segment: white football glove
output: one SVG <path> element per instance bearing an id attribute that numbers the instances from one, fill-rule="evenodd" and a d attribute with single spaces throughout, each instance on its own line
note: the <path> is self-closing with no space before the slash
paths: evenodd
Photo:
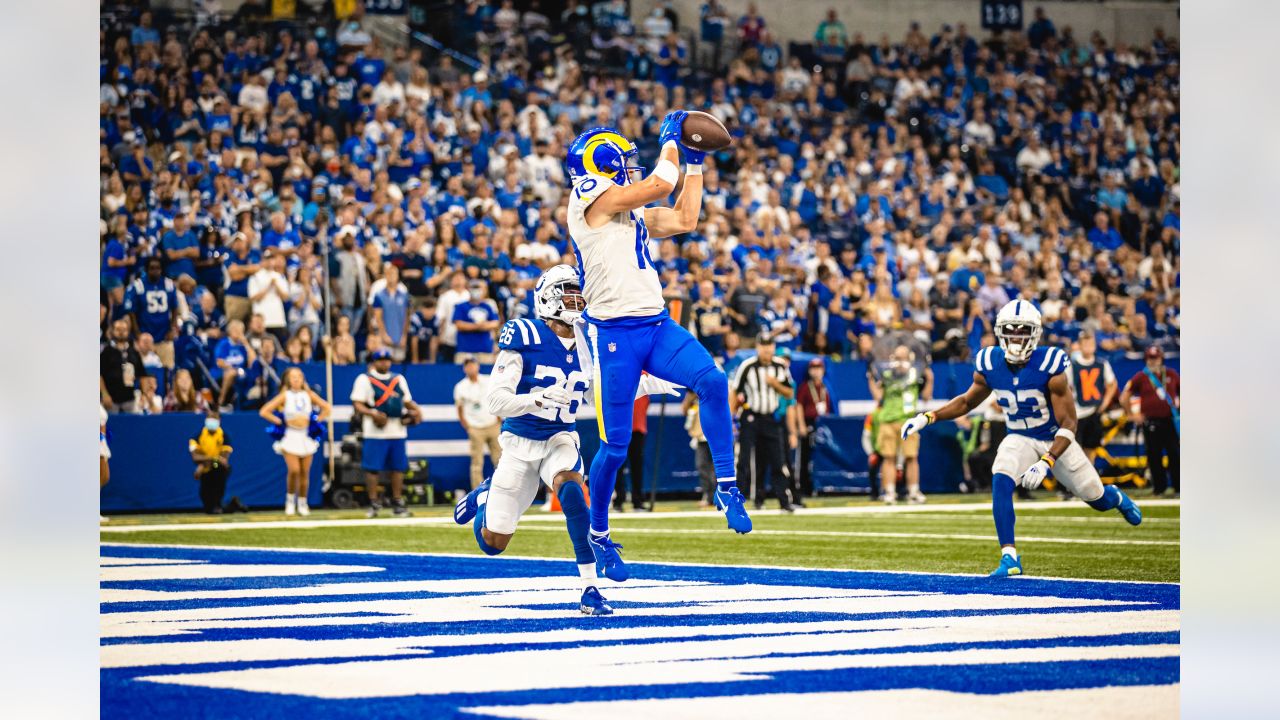
<path id="1" fill-rule="evenodd" d="M 650 374 L 645 374 L 641 377 L 636 396 L 637 398 L 648 395 L 671 395 L 677 397 L 682 397 L 681 386 L 667 381 Z"/>
<path id="2" fill-rule="evenodd" d="M 546 388 L 537 388 L 529 393 L 534 402 L 541 408 L 567 409 L 572 401 L 572 394 L 564 386 L 554 385 Z"/>
<path id="3" fill-rule="evenodd" d="M 1040 459 L 1018 477 L 1018 483 L 1023 487 L 1030 489 L 1034 489 L 1040 486 L 1045 478 L 1049 474 L 1051 467 L 1047 461 Z"/>
<path id="4" fill-rule="evenodd" d="M 902 438 L 905 439 L 911 435 L 919 432 L 932 421 L 931 416 L 925 413 L 920 413 L 905 422 L 902 431 Z"/>

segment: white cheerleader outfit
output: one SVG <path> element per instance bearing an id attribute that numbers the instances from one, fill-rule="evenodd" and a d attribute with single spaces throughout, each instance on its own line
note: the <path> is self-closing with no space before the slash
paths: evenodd
<path id="1" fill-rule="evenodd" d="M 281 440 L 274 444 L 273 449 L 280 454 L 288 454 L 296 456 L 312 456 L 318 451 L 319 443 L 309 436 L 308 427 L 297 428 L 288 426 L 289 421 L 298 418 L 309 419 L 314 408 L 308 391 L 294 391 L 286 390 L 283 411 L 286 427 L 284 434 Z"/>
<path id="2" fill-rule="evenodd" d="M 100 403 L 100 457 L 110 459 L 111 457 L 111 452 L 108 445 L 106 437 L 105 430 L 108 418 L 108 414 L 104 407 Z"/>

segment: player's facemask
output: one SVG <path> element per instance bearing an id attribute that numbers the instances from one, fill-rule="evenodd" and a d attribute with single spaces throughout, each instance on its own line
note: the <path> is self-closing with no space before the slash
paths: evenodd
<path id="1" fill-rule="evenodd" d="M 1038 344 L 1042 329 L 1040 326 L 1027 323 L 998 323 L 995 329 L 995 334 L 1000 346 L 1004 351 L 1007 360 L 1016 363 L 1023 363 L 1027 361 Z"/>
<path id="2" fill-rule="evenodd" d="M 586 304 L 585 299 L 579 287 L 575 285 L 567 285 L 562 290 L 561 301 L 567 311 L 581 313 L 585 308 Z"/>
<path id="3" fill-rule="evenodd" d="M 586 302 L 574 270 L 567 266 L 557 266 L 547 271 L 539 282 L 539 287 L 535 288 L 535 307 L 537 315 L 545 319 L 555 319 L 570 325 L 578 319 L 586 308 Z"/>

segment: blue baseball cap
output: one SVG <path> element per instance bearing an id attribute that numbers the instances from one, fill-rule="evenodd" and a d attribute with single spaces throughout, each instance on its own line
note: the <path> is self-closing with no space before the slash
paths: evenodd
<path id="1" fill-rule="evenodd" d="M 370 361 L 375 361 L 387 359 L 392 359 L 391 352 L 385 348 L 380 348 L 371 353 L 370 357 Z"/>

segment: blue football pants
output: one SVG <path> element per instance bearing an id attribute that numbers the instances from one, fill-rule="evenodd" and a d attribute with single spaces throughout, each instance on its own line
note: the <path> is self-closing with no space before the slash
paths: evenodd
<path id="1" fill-rule="evenodd" d="M 705 348 L 686 330 L 664 313 L 654 317 L 619 319 L 602 323 L 592 321 L 587 328 L 594 363 L 593 392 L 601 443 L 590 467 L 591 527 L 595 533 L 608 532 L 608 517 L 617 471 L 625 461 L 632 433 L 633 407 L 642 371 L 691 389 L 699 397 L 701 423 L 712 456 L 717 479 L 735 477 L 732 422 L 728 401 L 728 381 Z"/>

